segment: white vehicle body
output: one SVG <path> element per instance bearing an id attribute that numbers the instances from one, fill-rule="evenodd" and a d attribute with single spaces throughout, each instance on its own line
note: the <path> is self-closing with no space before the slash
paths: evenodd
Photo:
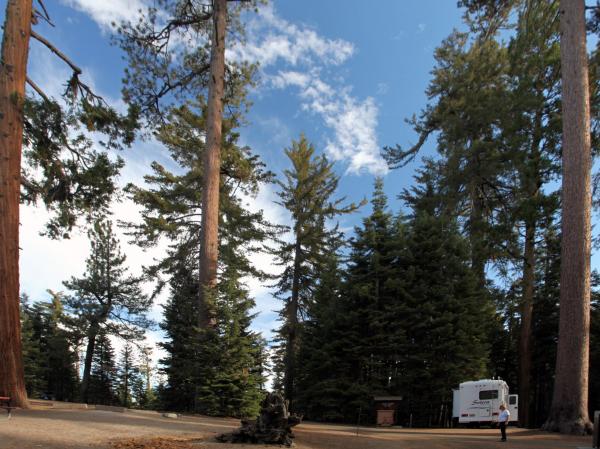
<path id="1" fill-rule="evenodd" d="M 483 379 L 481 380 L 464 382 L 460 384 L 458 389 L 453 390 L 453 417 L 459 424 L 480 423 L 494 423 L 498 421 L 500 404 L 505 404 L 510 414 L 509 422 L 514 422 L 518 421 L 518 395 L 510 395 L 508 386 L 506 382 L 500 379 Z"/>

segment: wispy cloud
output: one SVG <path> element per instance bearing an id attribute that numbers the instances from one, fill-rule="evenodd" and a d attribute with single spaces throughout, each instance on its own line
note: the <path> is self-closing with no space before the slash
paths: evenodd
<path id="1" fill-rule="evenodd" d="M 278 16 L 273 6 L 269 4 L 260 8 L 258 14 L 251 17 L 246 26 L 248 38 L 244 44 L 236 45 L 228 53 L 229 58 L 255 61 L 259 61 L 263 68 L 281 61 L 295 66 L 303 64 L 325 63 L 334 65 L 338 65 L 346 61 L 355 51 L 353 44 L 341 39 L 330 39 L 322 37 L 314 30 L 307 27 L 293 24 Z"/>
<path id="2" fill-rule="evenodd" d="M 376 135 L 378 109 L 373 98 L 368 96 L 365 100 L 359 100 L 351 95 L 350 90 L 346 85 L 340 90 L 322 81 L 314 70 L 311 74 L 292 71 L 281 71 L 270 79 L 272 85 L 277 88 L 285 88 L 289 86 L 294 86 L 298 88 L 303 110 L 319 115 L 323 120 L 326 126 L 333 130 L 333 136 L 327 139 L 326 152 L 335 161 L 348 161 L 348 172 L 359 173 L 364 170 L 374 174 L 383 174 L 387 172 L 387 166 L 381 157 Z"/>
<path id="3" fill-rule="evenodd" d="M 61 0 L 65 4 L 87 14 L 105 31 L 111 30 L 113 22 L 118 23 L 125 21 L 133 20 L 132 16 L 134 16 L 141 8 L 145 7 L 145 3 L 140 0 Z"/>
<path id="4" fill-rule="evenodd" d="M 278 16 L 273 6 L 269 5 L 248 21 L 249 42 L 235 47 L 231 52 L 231 57 L 259 62 L 263 72 L 264 86 L 276 89 L 296 88 L 301 102 L 301 110 L 319 116 L 325 126 L 333 132 L 325 138 L 327 142 L 325 150 L 332 159 L 346 163 L 350 173 L 369 172 L 375 174 L 387 173 L 387 166 L 381 157 L 376 135 L 378 108 L 372 97 L 361 99 L 353 95 L 350 87 L 336 74 L 334 78 L 329 72 L 349 59 L 355 52 L 354 44 L 340 39 L 328 39 L 321 36 L 315 30 L 303 25 L 293 24 Z"/>

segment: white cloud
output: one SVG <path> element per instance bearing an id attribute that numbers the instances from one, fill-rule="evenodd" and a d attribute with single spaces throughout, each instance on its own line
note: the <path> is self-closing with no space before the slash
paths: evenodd
<path id="1" fill-rule="evenodd" d="M 338 65 L 346 61 L 354 52 L 354 47 L 352 43 L 341 39 L 330 39 L 320 36 L 316 31 L 305 26 L 299 26 L 289 22 L 278 16 L 273 6 L 269 4 L 260 8 L 258 14 L 250 17 L 246 24 L 248 40 L 242 45 L 236 45 L 229 52 L 228 57 L 237 60 L 259 61 L 263 69 L 278 62 L 282 62 L 295 66 L 302 64 L 311 64 L 316 62 L 328 64 Z"/>
<path id="2" fill-rule="evenodd" d="M 348 161 L 348 171 L 357 174 L 364 170 L 374 174 L 385 174 L 388 169 L 386 163 L 381 157 L 376 134 L 378 108 L 371 96 L 361 101 L 350 95 L 349 88 L 337 90 L 320 79 L 317 71 L 313 70 L 310 74 L 293 71 L 281 71 L 270 79 L 272 86 L 281 89 L 291 86 L 298 87 L 302 101 L 302 108 L 306 111 L 319 115 L 327 126 L 333 130 L 333 137 L 328 139 L 325 150 L 334 161 Z"/>
<path id="3" fill-rule="evenodd" d="M 78 10 L 87 14 L 105 31 L 112 29 L 112 22 L 119 23 L 123 21 L 133 21 L 136 12 L 145 6 L 143 1 L 139 0 L 62 0 L 63 3 Z"/>
<path id="4" fill-rule="evenodd" d="M 326 152 L 335 160 L 348 163 L 348 172 L 357 174 L 365 170 L 375 174 L 383 174 L 387 172 L 387 167 L 381 156 L 376 134 L 378 108 L 371 96 L 361 100 L 351 95 L 351 88 L 338 78 L 334 81 L 327 81 L 327 70 L 331 67 L 340 65 L 353 55 L 355 49 L 351 43 L 340 39 L 327 39 L 318 35 L 316 31 L 301 25 L 292 24 L 279 17 L 271 5 L 262 9 L 257 16 L 249 20 L 247 24 L 249 39 L 245 46 L 237 46 L 232 51 L 232 57 L 260 62 L 263 73 L 264 85 L 277 89 L 296 88 L 300 97 L 302 110 L 319 116 L 332 132 L 332 137 L 327 138 Z M 277 63 L 277 71 L 273 74 L 271 67 Z"/>

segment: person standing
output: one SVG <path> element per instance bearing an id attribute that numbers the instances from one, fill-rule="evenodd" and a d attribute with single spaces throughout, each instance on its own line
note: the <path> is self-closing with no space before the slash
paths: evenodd
<path id="1" fill-rule="evenodd" d="M 506 434 L 506 425 L 507 427 L 509 421 L 510 413 L 506 408 L 505 404 L 501 404 L 499 408 L 500 410 L 498 421 L 501 433 L 501 439 L 502 443 L 507 441 Z"/>

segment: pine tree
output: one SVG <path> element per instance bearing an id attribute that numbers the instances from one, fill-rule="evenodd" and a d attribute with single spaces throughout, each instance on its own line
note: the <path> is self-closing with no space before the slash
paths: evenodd
<path id="1" fill-rule="evenodd" d="M 260 335 L 249 329 L 253 316 L 249 313 L 255 304 L 235 273 L 235 267 L 228 267 L 228 272 L 223 273 L 223 280 L 219 286 L 221 291 L 217 300 L 217 322 L 215 327 L 217 334 L 214 339 L 214 348 L 207 350 L 206 345 L 203 352 L 210 357 L 202 361 L 200 369 L 200 383 L 198 387 L 197 410 L 212 415 L 244 417 L 256 417 L 264 392 L 262 388 L 264 382 L 262 360 L 263 348 L 265 344 Z"/>
<path id="2" fill-rule="evenodd" d="M 228 15 L 227 0 L 214 0 L 210 6 L 198 8 L 188 1 L 162 1 L 149 8 L 137 24 L 126 23 L 121 26 L 118 41 L 127 54 L 130 61 L 125 80 L 125 97 L 131 103 L 140 105 L 142 111 L 151 124 L 163 125 L 166 115 L 160 108 L 167 102 L 167 114 L 173 104 L 168 101 L 172 99 L 187 101 L 201 96 L 206 89 L 207 109 L 203 150 L 203 171 L 201 195 L 201 204 L 203 211 L 201 217 L 199 282 L 202 287 L 198 291 L 198 318 L 200 326 L 211 327 L 217 322 L 211 298 L 216 294 L 218 261 L 221 178 L 222 124 L 224 117 L 224 103 L 234 108 L 244 102 L 245 88 L 252 74 L 252 68 L 244 65 L 229 64 L 226 72 L 225 39 L 228 26 L 234 31 L 242 31 L 236 16 L 238 8 Z M 168 44 L 170 39 L 176 36 L 188 43 L 176 49 Z M 202 34 L 211 45 L 198 38 Z M 195 35 L 194 39 L 189 39 L 189 32 Z"/>
<path id="3" fill-rule="evenodd" d="M 81 278 L 73 278 L 63 284 L 72 292 L 67 301 L 69 311 L 76 316 L 87 341 L 81 391 L 81 400 L 88 402 L 88 387 L 95 350 L 96 340 L 101 333 L 127 338 L 140 338 L 143 330 L 151 324 L 145 315 L 151 304 L 151 299 L 143 294 L 140 287 L 142 278 L 128 274 L 125 265 L 126 257 L 121 251 L 110 221 L 97 221 L 89 232 L 91 244 L 91 252 L 86 262 L 86 271 Z"/>
<path id="4" fill-rule="evenodd" d="M 36 335 L 35 326 L 36 317 L 30 308 L 28 295 L 21 295 L 21 327 L 22 351 L 24 367 L 24 376 L 26 389 L 28 397 L 44 397 L 46 388 L 45 369 L 45 354 L 41 351 L 39 335 Z"/>
<path id="5" fill-rule="evenodd" d="M 201 341 L 201 333 L 197 326 L 196 313 L 197 301 L 194 301 L 198 286 L 193 267 L 189 268 L 182 262 L 179 267 L 174 267 L 170 281 L 170 296 L 164 308 L 164 320 L 160 325 L 165 333 L 166 341 L 159 344 L 166 350 L 167 356 L 159 361 L 162 366 L 161 371 L 166 375 L 167 383 L 160 392 L 160 400 L 164 407 L 170 410 L 195 411 L 197 394 L 196 387 L 198 380 L 198 364 Z"/>
<path id="6" fill-rule="evenodd" d="M 157 400 L 154 388 L 153 387 L 153 377 L 154 369 L 151 356 L 152 356 L 152 347 L 143 347 L 140 351 L 137 365 L 140 376 L 135 377 L 132 388 L 132 393 L 136 406 L 143 409 L 151 409 L 155 407 Z"/>
<path id="7" fill-rule="evenodd" d="M 121 351 L 120 362 L 117 368 L 117 392 L 120 404 L 125 407 L 131 407 L 133 403 L 132 400 L 132 391 L 137 382 L 139 384 L 140 376 L 139 367 L 136 365 L 133 347 L 130 342 L 126 342 L 126 343 Z"/>
<path id="8" fill-rule="evenodd" d="M 501 214 L 501 220 L 506 220 L 505 228 L 507 256 L 516 265 L 521 265 L 522 281 L 522 293 L 520 303 L 519 370 L 519 425 L 526 427 L 533 425 L 532 405 L 535 401 L 536 388 L 532 388 L 533 319 L 536 291 L 536 266 L 538 258 L 536 244 L 544 230 L 544 216 L 549 208 L 559 208 L 555 193 L 546 193 L 543 188 L 558 176 L 560 167 L 560 107 L 559 103 L 560 85 L 560 56 L 558 40 L 558 27 L 555 20 L 557 7 L 543 2 L 524 2 L 517 10 L 516 34 L 508 45 L 509 73 L 511 82 L 508 100 L 511 107 L 508 115 L 502 121 L 502 139 L 506 148 L 510 171 L 505 184 L 513 186 Z M 510 235 L 516 229 L 515 236 Z"/>
<path id="9" fill-rule="evenodd" d="M 560 2 L 561 55 L 563 128 L 562 230 L 559 333 L 554 391 L 550 414 L 544 426 L 547 430 L 573 434 L 588 434 L 592 427 L 588 413 L 590 291 L 591 209 L 591 157 L 589 88 L 585 21 L 585 2 L 581 0 L 566 0 Z"/>
<path id="10" fill-rule="evenodd" d="M 101 331 L 96 337 L 93 354 L 87 396 L 87 401 L 94 404 L 111 405 L 117 404 L 119 400 L 117 393 L 117 373 L 114 350 L 107 334 Z"/>
<path id="11" fill-rule="evenodd" d="M 284 181 L 278 181 L 280 205 L 290 212 L 293 224 L 290 230 L 292 234 L 291 243 L 282 243 L 276 252 L 278 263 L 283 269 L 283 273 L 277 284 L 276 297 L 285 302 L 280 314 L 284 323 L 278 331 L 285 349 L 283 364 L 284 368 L 284 390 L 286 398 L 293 410 L 295 396 L 297 367 L 296 362 L 301 319 L 305 316 L 309 304 L 313 301 L 312 292 L 318 280 L 319 269 L 327 249 L 327 242 L 338 233 L 337 228 L 328 229 L 327 222 L 341 215 L 354 212 L 359 207 L 354 204 L 343 205 L 345 198 L 333 200 L 339 179 L 333 170 L 333 166 L 324 155 L 316 156 L 314 146 L 308 142 L 303 134 L 298 141 L 292 141 L 291 147 L 284 150 L 293 167 L 284 171 Z"/>
<path id="12" fill-rule="evenodd" d="M 234 117 L 223 121 L 219 264 L 221 274 L 212 307 L 216 317 L 216 327 L 203 333 L 190 319 L 198 319 L 197 305 L 189 303 L 198 299 L 199 259 L 197 249 L 200 244 L 201 195 L 204 175 L 202 165 L 206 119 L 206 108 L 201 98 L 198 102 L 173 110 L 157 137 L 166 145 L 175 161 L 182 169 L 182 174 L 174 174 L 157 163 L 153 163 L 154 175 L 145 177 L 151 188 L 128 187 L 135 201 L 144 208 L 142 225 L 131 225 L 130 230 L 139 244 L 152 246 L 161 238 L 170 240 L 170 247 L 165 258 L 147 270 L 154 277 L 161 275 L 170 288 L 170 299 L 165 308 L 165 319 L 161 326 L 167 334 L 168 341 L 164 346 L 169 355 L 161 361 L 168 379 L 161 399 L 167 407 L 178 410 L 203 411 L 218 414 L 244 414 L 246 409 L 252 409 L 242 400 L 236 410 L 228 401 L 248 395 L 256 400 L 258 384 L 253 377 L 237 380 L 236 388 L 222 390 L 223 394 L 231 395 L 218 400 L 206 385 L 214 381 L 219 365 L 227 379 L 240 374 L 235 367 L 252 372 L 256 363 L 248 358 L 247 352 L 258 353 L 255 349 L 250 350 L 257 337 L 248 333 L 251 302 L 244 290 L 241 279 L 248 276 L 264 279 L 265 275 L 252 263 L 251 254 L 260 250 L 278 230 L 264 219 L 262 211 L 254 212 L 247 208 L 245 202 L 256 194 L 262 184 L 270 181 L 272 174 L 264 169 L 264 163 L 246 147 L 242 148 L 237 143 L 239 136 L 233 129 L 238 123 Z M 229 335 L 223 319 L 216 312 L 223 313 L 232 318 L 236 331 L 235 338 Z M 232 340 L 240 347 L 231 349 L 223 348 L 224 340 Z M 229 359 L 224 360 L 220 351 L 231 351 Z M 220 378 L 218 388 L 228 381 Z M 208 370 L 203 377 L 200 370 Z"/>
<path id="13" fill-rule="evenodd" d="M 505 99 L 507 55 L 506 49 L 491 38 L 471 40 L 468 33 L 453 32 L 435 51 L 436 65 L 433 71 L 433 77 L 426 92 L 431 102 L 418 117 L 413 117 L 411 122 L 419 136 L 417 144 L 406 150 L 399 146 L 385 148 L 384 153 L 390 167 L 397 168 L 413 160 L 429 137 L 437 134 L 437 148 L 442 160 L 439 176 L 443 185 L 444 205 L 450 215 L 460 214 L 471 248 L 471 264 L 477 275 L 480 289 L 486 286 L 486 265 L 494 255 L 494 215 L 499 207 L 505 186 L 502 179 L 505 169 L 505 159 L 498 141 L 498 128 L 506 103 L 500 99 Z"/>
<path id="14" fill-rule="evenodd" d="M 467 379 L 481 378 L 487 373 L 489 323 L 492 317 L 492 308 L 478 287 L 476 275 L 470 270 L 468 246 L 459 233 L 455 222 L 444 217 L 437 217 L 426 211 L 416 211 L 411 223 L 407 246 L 409 256 L 406 285 L 402 288 L 407 294 L 403 308 L 403 322 L 406 345 L 398 349 L 404 353 L 405 361 L 402 367 L 400 391 L 403 392 L 405 412 L 414 414 L 414 423 L 444 425 L 444 421 L 449 419 L 452 387 Z"/>
<path id="15" fill-rule="evenodd" d="M 296 407 L 306 419 L 333 422 L 356 422 L 357 412 L 362 408 L 366 415 L 371 399 L 370 391 L 355 375 L 359 372 L 356 354 L 361 343 L 355 329 L 349 326 L 350 318 L 355 311 L 347 304 L 343 280 L 343 272 L 337 247 L 333 246 L 329 252 L 321 270 L 313 301 L 310 306 L 303 324 L 298 354 L 298 371 Z"/>
<path id="16" fill-rule="evenodd" d="M 46 398 L 62 401 L 72 401 L 76 399 L 78 382 L 75 366 L 77 359 L 73 337 L 68 330 L 69 321 L 63 310 L 64 297 L 60 294 L 49 291 L 52 297 L 51 302 L 44 302 L 40 301 L 29 305 L 25 297 L 22 303 L 22 315 L 23 341 L 26 385 L 29 397 Z"/>

